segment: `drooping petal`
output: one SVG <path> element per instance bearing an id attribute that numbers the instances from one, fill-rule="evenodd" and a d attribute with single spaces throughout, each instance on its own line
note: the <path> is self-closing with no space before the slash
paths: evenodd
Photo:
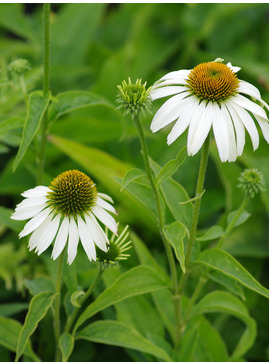
<path id="1" fill-rule="evenodd" d="M 43 210 L 36 215 L 26 224 L 24 228 L 19 235 L 20 238 L 29 234 L 34 231 L 34 230 L 40 226 L 50 213 L 53 210 L 49 207 L 47 207 L 47 208 Z"/>
<path id="2" fill-rule="evenodd" d="M 268 120 L 260 117 L 261 116 L 255 115 L 255 117 L 259 124 L 262 131 L 264 137 L 267 142 L 268 144 L 269 142 L 269 124 Z"/>
<path id="3" fill-rule="evenodd" d="M 45 196 L 51 190 L 47 187 L 45 186 L 38 186 L 32 189 L 28 189 L 30 190 L 25 191 L 21 194 L 22 196 L 27 198 L 28 197 L 32 198 Z"/>
<path id="4" fill-rule="evenodd" d="M 199 106 L 196 110 L 191 120 L 189 128 L 188 135 L 187 147 L 189 155 L 195 155 L 200 149 L 209 133 L 210 129 L 212 125 L 213 113 L 212 106 L 212 102 L 207 103 L 204 101 L 202 101 Z"/>
<path id="5" fill-rule="evenodd" d="M 40 226 L 35 230 L 34 231 L 30 237 L 28 246 L 30 251 L 39 246 L 40 242 L 42 242 L 42 240 L 44 233 L 47 229 L 48 227 L 50 230 L 50 225 L 52 218 L 53 214 L 50 214 Z"/>
<path id="6" fill-rule="evenodd" d="M 112 216 L 99 206 L 94 206 L 92 209 L 92 213 L 106 226 L 115 234 L 117 235 L 117 226 L 116 222 Z"/>
<path id="7" fill-rule="evenodd" d="M 186 91 L 172 97 L 163 104 L 157 112 L 154 117 L 151 124 L 150 129 L 154 132 L 155 132 L 167 125 L 178 118 L 181 112 L 181 108 L 180 101 L 184 99 L 185 97 L 189 95 L 189 91 Z"/>
<path id="8" fill-rule="evenodd" d="M 69 230 L 69 219 L 68 217 L 64 217 L 59 229 L 54 245 L 52 253 L 52 257 L 55 261 L 56 260 L 63 250 L 66 244 Z"/>
<path id="9" fill-rule="evenodd" d="M 68 264 L 71 265 L 75 258 L 77 253 L 77 249 L 79 240 L 79 233 L 77 225 L 74 218 L 71 215 L 70 219 L 69 228 L 68 250 L 67 252 L 68 254 Z"/>
<path id="10" fill-rule="evenodd" d="M 257 129 L 253 120 L 249 113 L 242 107 L 238 106 L 239 105 L 235 103 L 230 100 L 227 100 L 227 103 L 232 105 L 233 106 L 235 111 L 238 115 L 248 132 L 252 141 L 253 146 L 253 150 L 256 150 L 259 144 L 259 136 L 257 130 Z"/>
<path id="11" fill-rule="evenodd" d="M 150 92 L 150 96 L 152 100 L 156 100 L 160 98 L 169 96 L 177 94 L 187 90 L 187 88 L 183 86 L 165 86 L 167 87 L 162 87 L 154 89 Z"/>
<path id="12" fill-rule="evenodd" d="M 168 136 L 167 141 L 168 145 L 172 144 L 186 129 L 189 125 L 193 115 L 196 111 L 199 105 L 199 101 L 193 96 L 191 96 L 182 101 L 186 102 L 185 103 L 185 107 L 181 109 L 181 114 L 177 121 L 176 122 Z"/>
<path id="13" fill-rule="evenodd" d="M 192 70 L 181 69 L 183 70 L 173 71 L 168 73 L 162 77 L 162 78 L 155 82 L 155 85 L 159 83 L 164 80 L 169 80 L 179 78 L 187 79 L 189 74 L 191 71 Z"/>
<path id="14" fill-rule="evenodd" d="M 235 111 L 233 107 L 229 103 L 225 103 L 225 107 L 226 107 L 231 116 L 232 121 L 235 128 L 236 133 L 237 147 L 237 152 L 238 156 L 241 156 L 242 154 L 245 143 L 245 131 L 244 126 L 241 120 L 238 115 Z"/>
<path id="15" fill-rule="evenodd" d="M 228 160 L 229 156 L 229 148 L 230 150 L 228 133 L 225 121 L 222 116 L 221 112 L 218 105 L 214 104 L 212 109 L 214 113 L 213 124 L 213 130 L 216 143 L 221 161 L 224 162 Z"/>
<path id="16" fill-rule="evenodd" d="M 101 250 L 106 251 L 107 251 L 107 246 L 106 242 L 107 242 L 104 236 L 99 229 L 99 224 L 98 226 L 92 218 L 92 215 L 84 214 L 84 216 L 86 223 L 88 227 L 91 232 L 93 239 L 94 242 Z"/>
<path id="17" fill-rule="evenodd" d="M 105 201 L 99 196 L 97 198 L 96 204 L 101 207 L 115 214 L 117 214 L 116 211 L 113 206 L 109 204 L 109 203 Z"/>
<path id="18" fill-rule="evenodd" d="M 58 215 L 57 214 L 54 218 L 46 228 L 43 232 L 39 239 L 39 243 L 38 243 L 36 251 L 38 255 L 42 254 L 51 244 L 55 238 L 59 227 L 60 221 L 60 216 Z"/>
<path id="19" fill-rule="evenodd" d="M 96 259 L 96 252 L 94 244 L 91 233 L 89 230 L 89 229 L 86 224 L 80 216 L 77 217 L 78 225 L 78 229 L 81 242 L 86 253 L 90 261 L 93 260 L 95 261 Z"/>
<path id="20" fill-rule="evenodd" d="M 239 80 L 239 87 L 238 92 L 246 94 L 258 100 L 262 99 L 261 98 L 261 95 L 259 91 L 256 87 L 249 83 L 245 81 L 241 80 Z"/>
<path id="21" fill-rule="evenodd" d="M 107 194 L 98 192 L 98 196 L 99 196 L 104 199 L 110 202 L 110 203 L 114 203 L 112 198 L 108 195 Z"/>
<path id="22" fill-rule="evenodd" d="M 257 104 L 251 101 L 247 98 L 239 94 L 237 94 L 237 95 L 230 98 L 230 101 L 253 113 L 264 118 L 267 118 L 266 114 L 263 108 Z"/>
<path id="23" fill-rule="evenodd" d="M 40 212 L 46 207 L 47 207 L 47 203 L 43 203 L 36 206 L 30 206 L 26 207 L 20 206 L 18 205 L 14 212 L 11 216 L 11 219 L 18 220 L 26 220 L 32 218 Z"/>

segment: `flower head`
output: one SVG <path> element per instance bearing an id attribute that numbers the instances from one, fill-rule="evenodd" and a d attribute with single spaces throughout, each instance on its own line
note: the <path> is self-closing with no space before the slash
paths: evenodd
<path id="1" fill-rule="evenodd" d="M 259 137 L 255 122 L 259 124 L 265 139 L 269 143 L 269 125 L 267 116 L 265 111 L 256 101 L 267 108 L 269 107 L 261 98 L 259 90 L 248 82 L 238 79 L 237 74 L 239 67 L 233 67 L 230 62 L 226 65 L 222 63 L 223 59 L 216 59 L 215 61 L 202 63 L 190 70 L 181 70 L 168 73 L 153 85 L 150 94 L 153 100 L 168 96 L 173 96 L 165 102 L 155 115 L 151 124 L 151 130 L 155 132 L 176 120 L 167 140 L 169 145 L 174 142 L 189 126 L 187 148 L 189 155 L 194 155 L 200 150 L 212 127 L 221 161 L 234 161 L 242 154 L 245 142 L 245 128 L 249 134 L 253 145 L 253 150 L 257 149 L 259 142 Z"/>
<path id="2" fill-rule="evenodd" d="M 141 79 L 137 79 L 134 85 L 129 77 L 128 79 L 128 83 L 124 80 L 121 85 L 118 85 L 117 103 L 119 103 L 119 108 L 123 107 L 125 110 L 125 114 L 130 113 L 132 117 L 136 116 L 140 111 L 144 112 L 149 110 L 151 105 L 151 101 L 150 92 L 151 88 L 146 89 L 146 81 L 143 85 Z"/>
<path id="3" fill-rule="evenodd" d="M 265 191 L 265 184 L 263 174 L 256 169 L 252 168 L 253 169 L 246 169 L 241 173 L 239 178 L 238 179 L 238 183 L 239 181 L 238 187 L 243 189 L 244 190 L 246 194 L 250 195 L 252 198 L 261 191 Z"/>
<path id="4" fill-rule="evenodd" d="M 109 248 L 106 252 L 102 250 L 97 247 L 96 254 L 97 252 L 97 261 L 99 261 L 104 267 L 113 265 L 120 261 L 121 260 L 126 260 L 131 255 L 125 252 L 131 249 L 131 241 L 127 241 L 128 239 L 129 232 L 127 231 L 128 229 L 128 224 L 116 240 L 116 237 L 114 233 L 111 238 L 109 240 Z M 108 236 L 108 232 L 107 230 L 107 234 Z"/>
<path id="5" fill-rule="evenodd" d="M 51 183 L 50 187 L 38 186 L 21 194 L 25 198 L 22 202 L 18 204 L 11 218 L 17 220 L 23 220 L 30 219 L 19 235 L 20 238 L 27 235 L 32 234 L 29 240 L 29 251 L 35 249 L 38 255 L 44 252 L 54 241 L 54 245 L 51 258 L 55 259 L 61 254 L 68 240 L 68 264 L 72 263 L 77 253 L 77 247 L 80 240 L 87 255 L 90 261 L 96 259 L 96 249 L 95 245 L 104 252 L 108 251 L 109 242 L 107 237 L 97 220 L 99 220 L 115 234 L 117 234 L 117 225 L 114 219 L 107 211 L 115 214 L 115 208 L 109 203 L 114 203 L 108 195 L 98 192 L 94 183 L 90 178 L 80 171 L 74 170 L 69 170 L 58 175 Z"/>
<path id="6" fill-rule="evenodd" d="M 13 61 L 8 65 L 8 69 L 11 70 L 9 71 L 18 75 L 19 75 L 23 74 L 26 70 L 30 70 L 31 68 L 30 63 L 25 59 L 17 59 Z"/>

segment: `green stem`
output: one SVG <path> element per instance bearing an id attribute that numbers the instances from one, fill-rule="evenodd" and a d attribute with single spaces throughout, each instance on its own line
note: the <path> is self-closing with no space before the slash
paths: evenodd
<path id="1" fill-rule="evenodd" d="M 235 215 L 227 227 L 225 231 L 225 233 L 220 239 L 217 245 L 217 248 L 221 248 L 224 240 L 225 240 L 226 237 L 234 227 L 238 219 L 244 210 L 247 205 L 249 200 L 249 196 L 247 195 L 246 194 L 240 206 Z"/>
<path id="2" fill-rule="evenodd" d="M 152 173 L 149 160 L 149 155 L 145 137 L 142 124 L 138 115 L 137 116 L 133 116 L 133 120 L 136 126 L 138 133 L 142 150 L 145 168 L 153 193 L 155 201 L 157 213 L 158 223 L 161 237 L 164 245 L 168 260 L 171 274 L 172 288 L 174 296 L 175 307 L 176 323 L 176 340 L 179 335 L 180 331 L 180 308 L 178 303 L 179 299 L 177 292 L 177 273 L 176 266 L 173 255 L 172 249 L 169 243 L 164 236 L 163 229 L 165 225 L 165 221 L 161 206 L 161 203 L 159 191 L 156 185 L 155 179 Z"/>
<path id="3" fill-rule="evenodd" d="M 64 262 L 65 251 L 63 251 L 60 256 L 59 259 L 57 271 L 56 284 L 56 294 L 54 306 L 54 323 L 55 341 L 56 347 L 55 360 L 56 362 L 60 361 L 61 351 L 60 353 L 59 341 L 61 332 L 60 327 L 60 296 L 61 290 L 62 276 L 63 260 Z"/>
<path id="4" fill-rule="evenodd" d="M 103 274 L 104 270 L 100 265 L 98 272 L 95 279 L 89 288 L 84 295 L 80 303 L 82 307 L 92 293 L 94 289 L 99 282 Z M 67 333 L 70 331 L 77 317 L 80 310 L 80 307 L 76 307 L 71 315 L 68 319 L 66 324 L 64 332 Z"/>
<path id="5" fill-rule="evenodd" d="M 49 92 L 50 88 L 50 4 L 46 3 L 43 6 L 43 21 L 44 27 L 43 50 L 43 94 L 44 96 Z M 44 114 L 41 127 L 40 136 L 40 144 L 38 154 L 37 177 L 37 184 L 39 185 L 43 183 L 43 178 L 45 162 L 45 153 L 47 141 L 47 110 Z"/>
<path id="6" fill-rule="evenodd" d="M 200 209 L 201 198 L 195 199 L 193 210 L 191 226 L 190 230 L 190 234 L 186 250 L 185 261 L 186 272 L 181 274 L 181 278 L 179 283 L 178 292 L 180 296 L 184 289 L 185 284 L 189 273 L 191 260 L 191 256 L 193 247 L 195 241 Z M 209 153 L 209 147 L 210 137 L 208 136 L 203 146 L 202 151 L 198 176 L 196 190 L 196 197 L 202 194 L 203 189 L 206 170 Z"/>
<path id="7" fill-rule="evenodd" d="M 27 109 L 28 101 L 28 97 L 26 85 L 24 75 L 20 75 L 19 78 L 20 85 L 25 99 L 25 104 Z"/>

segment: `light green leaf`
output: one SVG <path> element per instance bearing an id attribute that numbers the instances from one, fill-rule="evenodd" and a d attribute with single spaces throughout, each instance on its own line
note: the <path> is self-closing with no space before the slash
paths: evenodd
<path id="1" fill-rule="evenodd" d="M 159 272 L 148 266 L 137 266 L 124 273 L 108 288 L 100 294 L 94 302 L 89 305 L 86 309 L 80 316 L 77 322 L 76 327 L 77 328 L 89 318 L 98 312 L 108 307 L 129 297 L 155 291 L 156 290 L 163 289 L 167 286 L 165 281 L 163 277 L 159 273 Z"/>
<path id="2" fill-rule="evenodd" d="M 176 158 L 176 159 L 171 160 L 165 164 L 165 165 L 160 171 L 157 177 L 156 183 L 159 185 L 168 178 L 174 174 L 180 165 L 184 162 L 187 155 L 187 147 L 183 147 L 179 152 Z"/>
<path id="3" fill-rule="evenodd" d="M 44 114 L 48 106 L 50 99 L 50 93 L 47 93 L 44 97 L 42 91 L 36 91 L 29 95 L 29 99 L 26 118 L 23 130 L 21 142 L 19 149 L 13 164 L 13 172 L 15 171 L 19 163 L 23 158 L 26 152 L 38 130 L 42 120 Z"/>
<path id="4" fill-rule="evenodd" d="M 18 339 L 22 326 L 19 322 L 13 319 L 9 318 L 1 317 L 0 315 L 0 344 L 13 352 L 16 352 L 16 350 Z M 28 356 L 35 361 L 41 361 L 33 351 L 31 345 L 30 341 L 29 339 L 22 353 Z"/>
<path id="5" fill-rule="evenodd" d="M 24 124 L 24 119 L 20 117 L 12 117 L 2 120 L 0 118 L 0 134 L 5 133 L 11 130 L 22 128 Z"/>
<path id="6" fill-rule="evenodd" d="M 193 356 L 197 342 L 199 338 L 199 328 L 200 322 L 196 322 L 189 331 L 185 333 L 182 339 L 182 341 L 179 353 L 176 361 L 185 362 L 189 362 L 193 361 Z"/>
<path id="7" fill-rule="evenodd" d="M 214 248 L 203 251 L 198 257 L 195 263 L 202 264 L 215 270 L 220 272 L 225 275 L 233 279 L 249 289 L 266 297 L 269 298 L 269 290 L 262 286 L 242 265 L 233 257 L 228 253 L 224 251 L 219 249 Z"/>
<path id="8" fill-rule="evenodd" d="M 67 363 L 68 359 L 72 353 L 74 346 L 74 338 L 71 334 L 67 333 L 63 333 L 60 337 L 59 342 L 60 349 L 62 354 L 62 361 Z"/>
<path id="9" fill-rule="evenodd" d="M 81 305 L 79 301 L 80 297 L 81 299 L 83 295 L 84 297 L 85 292 L 83 291 L 76 291 L 74 292 L 73 292 L 70 298 L 70 300 L 73 306 L 77 307 L 81 307 Z"/>
<path id="10" fill-rule="evenodd" d="M 208 278 L 215 282 L 219 283 L 232 293 L 238 296 L 244 301 L 245 301 L 245 295 L 241 285 L 238 282 L 227 276 L 222 274 L 221 272 L 216 271 L 212 271 L 208 273 Z"/>
<path id="11" fill-rule="evenodd" d="M 111 105 L 104 98 L 98 95 L 88 91 L 78 90 L 65 91 L 67 92 L 60 93 L 55 97 L 49 109 L 48 114 L 48 120 L 50 121 L 55 120 L 64 115 L 73 111 L 84 107 L 93 106 L 100 104 Z"/>
<path id="12" fill-rule="evenodd" d="M 254 320 L 250 317 L 247 309 L 245 305 L 237 298 L 228 292 L 220 291 L 216 291 L 211 293 L 210 293 L 201 299 L 192 311 L 191 315 L 197 315 L 212 312 L 223 312 L 234 316 L 238 318 L 244 322 L 247 327 L 240 339 L 238 344 L 235 349 L 231 357 L 232 361 L 239 358 L 243 356 L 248 349 L 252 346 L 255 340 L 256 334 L 256 324 Z"/>
<path id="13" fill-rule="evenodd" d="M 76 339 L 85 339 L 90 341 L 132 349 L 140 351 L 145 352 L 163 360 L 171 362 L 172 360 L 169 355 L 162 349 L 145 338 L 136 330 L 130 326 L 120 322 L 108 320 L 98 321 L 91 324 L 81 331 L 76 335 Z"/>
<path id="14" fill-rule="evenodd" d="M 49 291 L 54 292 L 55 290 L 55 284 L 51 278 L 47 277 L 39 277 L 32 280 L 24 280 L 24 284 L 31 294 L 31 295 L 35 296 L 40 293 L 43 292 L 47 292 Z"/>
<path id="15" fill-rule="evenodd" d="M 237 220 L 234 226 L 235 227 L 240 225 L 247 221 L 247 220 L 251 215 L 251 214 L 244 210 L 240 215 Z M 228 225 L 229 225 L 237 213 L 237 210 L 232 212 L 228 215 L 227 221 Z"/>
<path id="16" fill-rule="evenodd" d="M 33 297 L 30 303 L 29 309 L 23 326 L 20 332 L 17 345 L 16 353 L 16 357 L 15 361 L 18 361 L 23 353 L 29 339 L 35 330 L 38 324 L 43 318 L 46 314 L 48 310 L 51 306 L 55 295 L 51 292 L 42 292 L 37 295 Z"/>
<path id="17" fill-rule="evenodd" d="M 214 225 L 202 236 L 195 239 L 199 241 L 204 241 L 213 240 L 218 238 L 225 234 L 225 233 L 222 227 L 217 225 Z"/>
<path id="18" fill-rule="evenodd" d="M 135 168 L 131 169 L 125 174 L 125 175 L 122 180 L 121 187 L 121 191 L 128 186 L 128 184 L 139 177 L 145 175 L 145 172 L 139 169 Z"/>
<path id="19" fill-rule="evenodd" d="M 186 227 L 178 221 L 175 222 L 165 227 L 164 227 L 163 231 L 167 239 L 173 248 L 175 252 L 177 258 L 180 264 L 182 270 L 185 274 L 185 260 L 184 247 L 184 243 L 183 241 L 186 234 Z"/>

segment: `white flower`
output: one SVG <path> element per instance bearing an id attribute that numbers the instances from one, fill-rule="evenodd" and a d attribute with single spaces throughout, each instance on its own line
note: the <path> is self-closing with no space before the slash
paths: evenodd
<path id="1" fill-rule="evenodd" d="M 38 255 L 42 253 L 54 242 L 52 257 L 54 260 L 60 255 L 68 240 L 68 246 L 67 250 L 68 258 L 68 263 L 71 264 L 76 256 L 79 239 L 90 261 L 96 259 L 96 253 L 95 244 L 102 250 L 106 252 L 108 250 L 109 242 L 107 237 L 97 220 L 99 220 L 115 234 L 117 235 L 117 225 L 114 219 L 107 211 L 116 213 L 114 207 L 109 203 L 114 203 L 108 195 L 98 192 L 92 180 L 82 172 L 73 170 L 64 172 L 55 178 L 51 183 L 51 187 L 39 186 L 26 191 L 21 195 L 26 198 L 18 204 L 11 218 L 17 220 L 23 220 L 30 219 L 25 226 L 19 235 L 20 238 L 32 233 L 29 242 L 29 250 L 35 250 Z"/>
<path id="2" fill-rule="evenodd" d="M 195 155 L 202 146 L 212 127 L 221 161 L 234 161 L 242 154 L 245 142 L 245 127 L 253 143 L 253 150 L 257 149 L 259 142 L 259 137 L 255 122 L 259 124 L 266 141 L 269 142 L 269 127 L 267 115 L 262 107 L 257 103 L 250 100 L 246 95 L 259 102 L 262 106 L 269 107 L 261 98 L 259 90 L 248 82 L 238 79 L 236 74 L 241 68 L 233 67 L 230 62 L 226 65 L 221 63 L 221 58 L 211 62 L 202 63 L 190 70 L 181 70 L 168 73 L 153 85 L 150 95 L 153 100 L 172 95 L 159 109 L 152 120 L 151 127 L 152 132 L 156 132 L 176 120 L 167 140 L 169 146 L 189 127 L 188 132 L 187 149 L 189 155 Z"/>

